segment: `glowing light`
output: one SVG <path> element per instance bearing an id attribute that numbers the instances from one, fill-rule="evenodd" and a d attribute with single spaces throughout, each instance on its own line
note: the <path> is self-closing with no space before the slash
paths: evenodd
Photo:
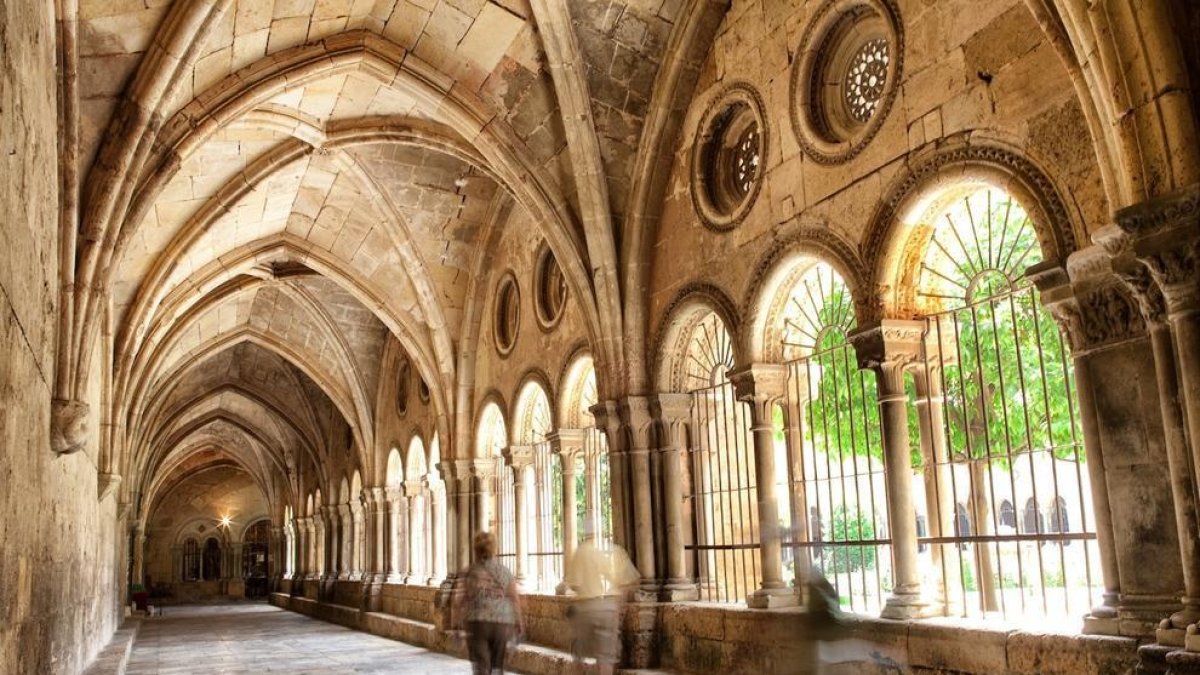
<path id="1" fill-rule="evenodd" d="M 220 525 L 223 527 L 229 527 L 232 521 L 230 516 L 225 515 L 220 518 Z"/>

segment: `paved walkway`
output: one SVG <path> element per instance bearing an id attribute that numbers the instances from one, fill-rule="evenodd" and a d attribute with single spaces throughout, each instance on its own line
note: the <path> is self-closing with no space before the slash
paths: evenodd
<path id="1" fill-rule="evenodd" d="M 127 675 L 176 675 L 208 673 L 254 673 L 269 672 L 294 674 L 373 673 L 425 673 L 441 675 L 470 673 L 469 665 L 460 659 L 313 619 L 268 605 L 256 604 L 166 607 L 164 616 L 145 619 L 128 663 Z"/>

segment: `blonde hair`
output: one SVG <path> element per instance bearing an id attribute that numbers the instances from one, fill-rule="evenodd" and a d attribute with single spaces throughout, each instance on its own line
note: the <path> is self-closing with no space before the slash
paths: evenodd
<path id="1" fill-rule="evenodd" d="M 494 557 L 496 546 L 496 538 L 491 532 L 483 531 L 476 534 L 473 541 L 473 548 L 476 558 L 481 561 L 485 561 Z"/>

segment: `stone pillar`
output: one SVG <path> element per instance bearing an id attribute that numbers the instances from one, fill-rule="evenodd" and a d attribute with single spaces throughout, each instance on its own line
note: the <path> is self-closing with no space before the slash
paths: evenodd
<path id="1" fill-rule="evenodd" d="M 424 487 L 421 481 L 415 480 L 405 482 L 405 492 L 408 502 L 408 529 L 409 549 L 408 572 L 405 583 L 412 584 L 421 584 L 425 581 L 423 568 L 425 540 L 424 542 L 424 528 L 423 497 Z"/>
<path id="2" fill-rule="evenodd" d="M 584 445 L 584 457 L 585 495 L 584 517 L 598 541 L 603 538 L 599 468 L 601 450 L 598 443 L 591 443 L 587 442 L 588 435 L 596 432 L 584 429 L 585 440 Z"/>
<path id="3" fill-rule="evenodd" d="M 626 443 L 621 431 L 621 423 L 617 404 L 612 401 L 604 401 L 590 408 L 597 427 L 603 430 L 606 435 L 610 462 L 610 477 L 612 509 L 613 540 L 618 545 L 630 550 L 632 538 L 630 534 L 629 515 L 632 510 L 627 488 L 628 484 L 626 464 Z"/>
<path id="4" fill-rule="evenodd" d="M 904 384 L 904 372 L 917 360 L 925 327 L 924 322 L 885 319 L 875 325 L 862 328 L 850 337 L 856 351 L 860 367 L 876 371 L 888 504 L 888 526 L 891 533 L 893 562 L 893 590 L 881 614 L 885 619 L 916 619 L 925 612 L 927 605 L 922 597 L 913 493 L 911 459 L 908 432 L 908 401 Z"/>
<path id="5" fill-rule="evenodd" d="M 1159 620 L 1179 610 L 1178 591 L 1183 585 L 1172 495 L 1160 486 L 1171 484 L 1154 361 L 1140 311 L 1129 291 L 1113 272 L 1110 255 L 1096 245 L 1070 255 L 1066 268 L 1050 263 L 1035 266 L 1030 275 L 1041 291 L 1043 303 L 1063 327 L 1070 344 L 1088 474 L 1092 487 L 1098 545 L 1105 591 L 1100 602 L 1085 619 L 1084 632 L 1144 638 L 1154 634 Z M 1138 519 L 1114 517 L 1124 508 L 1138 510 Z M 1162 527 L 1145 527 L 1147 522 L 1162 523 Z"/>
<path id="6" fill-rule="evenodd" d="M 475 481 L 475 524 L 478 531 L 491 531 L 499 538 L 498 526 L 495 522 L 497 509 L 497 461 L 492 458 L 477 458 L 471 462 L 471 468 Z"/>
<path id="7" fill-rule="evenodd" d="M 473 479 L 472 460 L 456 460 L 454 464 L 453 479 L 456 486 L 456 549 L 457 556 L 455 565 L 458 571 L 463 571 L 471 564 L 472 554 L 471 544 L 472 496 L 472 485 Z"/>
<path id="8" fill-rule="evenodd" d="M 562 476 L 561 491 L 563 546 L 563 572 L 565 577 L 568 566 L 578 544 L 578 526 L 577 519 L 578 507 L 575 487 L 578 473 L 578 458 L 582 455 L 584 443 L 584 432 L 576 429 L 560 429 L 546 437 L 550 444 L 551 452 L 559 456 Z M 570 591 L 565 579 L 556 586 L 556 593 L 564 594 Z"/>
<path id="9" fill-rule="evenodd" d="M 334 540 L 333 523 L 336 516 L 333 506 L 323 505 L 319 508 L 319 512 L 315 517 L 317 549 L 317 560 L 316 571 L 319 578 L 323 579 L 332 578 L 332 569 L 331 560 L 333 556 L 332 551 Z"/>
<path id="10" fill-rule="evenodd" d="M 386 578 L 388 564 L 387 559 L 387 545 L 388 505 L 386 491 L 384 487 L 372 487 L 364 490 L 368 512 L 367 525 L 364 529 L 365 538 L 364 565 L 364 578 L 376 584 L 382 583 Z"/>
<path id="11" fill-rule="evenodd" d="M 268 592 L 277 592 L 280 588 L 286 569 L 286 544 L 287 536 L 283 527 L 272 524 L 270 531 L 270 545 L 268 549 Z"/>
<path id="12" fill-rule="evenodd" d="M 340 517 L 340 559 L 338 569 L 338 579 L 344 579 L 358 578 L 354 575 L 353 554 L 353 542 L 354 534 L 352 510 L 348 502 L 337 507 Z"/>
<path id="13" fill-rule="evenodd" d="M 934 336 L 926 345 L 925 363 L 916 366 L 913 371 L 920 440 L 929 536 L 935 538 L 953 536 L 956 500 L 952 489 L 953 485 L 945 435 L 944 398 L 942 375 L 943 355 L 949 360 L 951 349 L 941 350 Z M 961 578 L 959 574 L 937 574 L 938 586 L 934 592 L 941 606 L 931 608 L 931 613 L 953 615 L 961 601 Z M 934 544 L 931 548 L 931 562 L 934 569 L 944 570 L 943 559 L 953 559 L 952 544 Z"/>
<path id="14" fill-rule="evenodd" d="M 642 577 L 641 586 L 636 598 L 645 601 L 653 600 L 657 596 L 659 587 L 655 564 L 655 535 L 651 488 L 650 463 L 650 452 L 652 424 L 649 412 L 649 400 L 645 397 L 629 397 L 621 401 L 619 408 L 622 425 L 628 431 L 631 444 L 623 453 L 628 470 L 630 494 L 627 503 L 632 506 L 633 553 L 635 563 Z"/>
<path id="15" fill-rule="evenodd" d="M 143 524 L 139 521 L 135 527 L 134 536 L 134 546 L 132 568 L 132 584 L 145 584 L 145 572 L 144 565 L 146 537 Z"/>
<path id="16" fill-rule="evenodd" d="M 354 495 L 350 504 L 352 532 L 349 538 L 351 547 L 351 570 L 350 579 L 361 580 L 367 578 L 368 561 L 366 557 L 368 537 L 365 525 L 367 516 L 361 495 Z"/>
<path id="17" fill-rule="evenodd" d="M 407 532 L 407 501 L 404 496 L 402 489 L 390 486 L 387 490 L 387 495 L 390 514 L 390 533 L 389 558 L 387 574 L 387 582 L 403 583 L 404 562 L 407 558 L 402 558 L 403 542 L 406 538 Z"/>
<path id="18" fill-rule="evenodd" d="M 431 552 L 432 561 L 428 583 L 433 586 L 447 577 L 446 562 L 445 544 L 447 540 L 446 507 L 446 498 L 444 480 L 440 486 L 427 480 L 427 492 L 429 497 L 431 516 L 430 539 L 429 544 Z"/>
<path id="19" fill-rule="evenodd" d="M 1117 226 L 1126 234 L 1132 253 L 1148 270 L 1162 302 L 1171 337 L 1170 343 L 1160 334 L 1157 341 L 1151 328 L 1156 358 L 1174 357 L 1171 363 L 1178 369 L 1173 373 L 1160 373 L 1159 380 L 1164 400 L 1163 422 L 1168 441 L 1168 455 L 1188 455 L 1190 480 L 1192 486 L 1191 505 L 1179 504 L 1182 494 L 1176 494 L 1177 516 L 1194 522 L 1179 526 L 1186 588 L 1183 610 L 1172 615 L 1164 628 L 1177 630 L 1180 623 L 1198 627 L 1188 629 L 1187 646 L 1189 651 L 1200 651 L 1199 602 L 1196 597 L 1198 580 L 1196 571 L 1197 543 L 1195 477 L 1200 474 L 1200 184 L 1193 184 L 1177 191 L 1119 211 L 1116 215 Z M 1190 450 L 1175 428 L 1177 412 L 1166 406 L 1177 398 L 1181 398 L 1182 424 L 1191 443 Z M 1171 467 L 1176 481 L 1181 489 L 1185 481 L 1182 470 Z"/>
<path id="20" fill-rule="evenodd" d="M 303 580 L 308 572 L 309 544 L 307 530 L 308 529 L 307 518 L 294 518 L 294 530 L 296 538 L 296 554 L 294 560 L 294 567 L 292 576 L 293 580 Z M 294 583 L 293 588 L 297 587 Z"/>
<path id="21" fill-rule="evenodd" d="M 805 410 L 820 378 L 820 367 L 812 362 L 806 367 L 793 369 L 792 375 L 799 380 L 792 385 L 793 396 L 784 397 L 784 433 L 791 463 L 790 470 L 794 482 L 789 486 L 791 517 L 791 537 L 794 543 L 812 543 L 808 517 L 806 485 L 804 478 L 808 475 L 805 463 Z M 807 601 L 807 583 L 811 578 L 812 548 L 793 546 L 793 557 L 796 573 L 796 589 L 798 598 L 802 601 Z"/>
<path id="22" fill-rule="evenodd" d="M 755 485 L 759 525 L 761 585 L 747 597 L 747 605 L 753 608 L 765 608 L 797 605 L 796 595 L 782 578 L 782 552 L 779 528 L 779 506 L 775 491 L 776 470 L 773 419 L 774 404 L 785 396 L 786 368 L 780 365 L 754 364 L 744 369 L 730 374 L 738 400 L 749 404 L 754 451 Z"/>
<path id="23" fill-rule="evenodd" d="M 514 492 L 515 546 L 516 550 L 515 575 L 519 586 L 526 587 L 529 576 L 529 530 L 528 523 L 530 515 L 527 503 L 530 479 L 529 470 L 533 463 L 534 451 L 533 446 L 524 445 L 505 448 L 504 455 L 514 474 Z"/>
<path id="24" fill-rule="evenodd" d="M 698 600 L 698 586 L 688 577 L 685 566 L 682 472 L 681 463 L 687 440 L 687 426 L 690 420 L 692 398 L 690 394 L 661 393 L 651 399 L 651 412 L 659 427 L 659 451 L 662 468 L 662 483 L 661 487 L 665 533 L 663 544 L 666 564 L 665 579 L 660 598 L 664 601 Z"/>

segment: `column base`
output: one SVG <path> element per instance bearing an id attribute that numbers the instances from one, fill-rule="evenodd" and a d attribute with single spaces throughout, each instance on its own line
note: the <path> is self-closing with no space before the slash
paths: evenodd
<path id="1" fill-rule="evenodd" d="M 1181 609 L 1178 596 L 1161 596 L 1121 594 L 1117 614 L 1119 621 L 1119 635 L 1127 637 L 1133 637 L 1141 639 L 1153 637 L 1161 624 L 1162 617 L 1179 613 Z"/>
<path id="2" fill-rule="evenodd" d="M 573 595 L 574 591 L 565 580 L 557 584 L 554 591 L 556 595 Z"/>
<path id="3" fill-rule="evenodd" d="M 1176 628 L 1170 625 L 1170 620 L 1164 620 L 1155 631 L 1155 640 L 1158 645 L 1174 648 L 1183 648 L 1185 645 L 1187 629 Z"/>
<path id="4" fill-rule="evenodd" d="M 1112 593 L 1105 593 L 1099 606 L 1093 607 L 1084 618 L 1082 633 L 1086 635 L 1103 635 L 1116 636 L 1120 635 L 1120 622 L 1116 607 L 1117 595 Z"/>
<path id="5" fill-rule="evenodd" d="M 398 573 L 391 573 L 386 576 L 385 582 L 393 584 L 403 584 L 405 579 L 405 575 Z"/>
<path id="6" fill-rule="evenodd" d="M 768 609 L 798 606 L 799 598 L 792 588 L 784 586 L 776 588 L 760 588 L 749 594 L 746 600 L 747 606 L 754 609 Z"/>
<path id="7" fill-rule="evenodd" d="M 699 589 L 697 585 L 683 580 L 671 580 L 666 583 L 660 592 L 659 599 L 664 602 L 695 601 L 699 599 Z"/>
<path id="8" fill-rule="evenodd" d="M 661 588 L 661 583 L 657 580 L 651 580 L 643 579 L 638 587 L 631 592 L 631 601 L 636 602 L 648 603 L 656 602 Z"/>
<path id="9" fill-rule="evenodd" d="M 894 594 L 887 599 L 880 615 L 884 619 L 907 620 L 921 618 L 927 615 L 930 605 L 917 593 L 912 594 Z"/>

